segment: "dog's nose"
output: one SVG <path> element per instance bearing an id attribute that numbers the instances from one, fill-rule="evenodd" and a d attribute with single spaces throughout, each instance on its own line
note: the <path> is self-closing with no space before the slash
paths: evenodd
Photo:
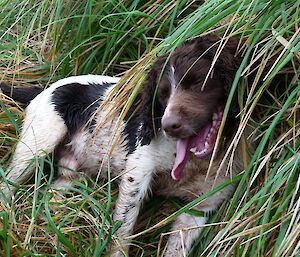
<path id="1" fill-rule="evenodd" d="M 169 135 L 175 137 L 180 135 L 182 131 L 183 126 L 182 119 L 178 116 L 169 116 L 163 119 L 162 120 L 162 127 L 165 132 Z"/>

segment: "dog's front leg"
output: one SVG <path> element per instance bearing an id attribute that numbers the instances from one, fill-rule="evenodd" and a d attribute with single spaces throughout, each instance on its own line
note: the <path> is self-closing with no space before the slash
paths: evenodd
<path id="1" fill-rule="evenodd" d="M 129 242 L 125 239 L 132 234 L 135 223 L 138 216 L 141 205 L 149 189 L 150 184 L 153 174 L 155 170 L 155 165 L 148 153 L 142 154 L 140 150 L 138 154 L 136 152 L 129 156 L 127 163 L 126 169 L 126 173 L 122 177 L 121 182 L 119 188 L 119 194 L 117 202 L 114 216 L 114 220 L 123 222 L 121 226 L 117 232 L 117 242 L 114 247 L 119 250 L 112 256 L 124 256 L 122 253 L 128 254 Z"/>
<path id="2" fill-rule="evenodd" d="M 195 240 L 199 235 L 202 229 L 202 226 L 207 222 L 208 218 L 206 217 L 200 217 L 194 216 L 184 213 L 175 218 L 172 229 L 172 233 L 168 240 L 166 252 L 164 253 L 164 257 L 183 257 L 188 256 L 189 251 L 192 245 Z"/>

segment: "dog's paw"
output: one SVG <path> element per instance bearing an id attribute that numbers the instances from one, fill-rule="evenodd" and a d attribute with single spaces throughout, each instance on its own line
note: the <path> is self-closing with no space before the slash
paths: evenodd
<path id="1" fill-rule="evenodd" d="M 107 256 L 114 257 L 127 257 L 128 255 L 128 254 L 125 249 L 123 249 L 115 242 L 113 243 L 111 243 L 108 247 L 109 252 L 110 250 L 110 254 Z"/>
<path id="2" fill-rule="evenodd" d="M 108 256 L 112 257 L 128 257 L 128 255 L 124 252 L 121 250 L 118 250 L 114 251 L 111 253 L 112 254 Z"/>
<path id="3" fill-rule="evenodd" d="M 185 256 L 187 255 L 183 252 L 185 252 L 181 245 L 177 247 L 171 248 L 172 247 L 168 247 L 168 248 L 164 254 L 163 256 L 166 257 L 180 257 Z"/>

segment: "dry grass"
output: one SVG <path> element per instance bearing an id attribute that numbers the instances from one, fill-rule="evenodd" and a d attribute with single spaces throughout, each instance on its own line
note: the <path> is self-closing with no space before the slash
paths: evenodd
<path id="1" fill-rule="evenodd" d="M 43 86 L 65 76 L 91 73 L 113 75 L 123 75 L 117 100 L 125 114 L 142 84 L 146 73 L 157 56 L 169 52 L 186 39 L 213 32 L 224 36 L 224 40 L 232 35 L 241 38 L 239 50 L 244 59 L 232 87 L 232 93 L 237 90 L 240 99 L 246 99 L 245 103 L 241 102 L 240 126 L 228 154 L 233 152 L 244 128 L 250 121 L 256 130 L 257 145 L 245 172 L 234 178 L 239 184 L 231 200 L 223 204 L 218 212 L 213 214 L 194 247 L 191 256 L 299 256 L 300 246 L 300 202 L 299 198 L 300 188 L 299 170 L 300 100 L 299 65 L 300 57 L 299 2 L 295 1 L 212 1 L 89 1 L 85 2 L 63 1 L 5 1 L 1 3 L 0 20 L 0 80 L 15 85 L 25 86 L 35 84 Z M 116 185 L 102 181 L 79 181 L 62 202 L 53 202 L 50 186 L 54 174 L 53 158 L 49 157 L 39 161 L 34 180 L 21 187 L 12 203 L 0 203 L 0 256 L 103 256 L 106 252 L 105 247 L 119 225 L 112 222 L 111 215 L 117 194 Z M 163 249 L 171 220 L 217 190 L 216 190 L 179 209 L 160 199 L 154 199 L 146 206 L 137 226 L 132 256 L 158 256 Z M 1 163 L 0 172 L 2 176 L 14 148 L 23 113 L 11 100 L 1 97 L 0 127 L 1 141 L 0 155 Z"/>

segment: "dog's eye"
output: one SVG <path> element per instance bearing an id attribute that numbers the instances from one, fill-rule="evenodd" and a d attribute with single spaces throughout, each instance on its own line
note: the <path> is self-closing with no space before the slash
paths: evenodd
<path id="1" fill-rule="evenodd" d="M 162 89 L 160 93 L 161 97 L 164 99 L 168 97 L 170 93 L 170 89 L 166 87 L 162 88 Z"/>
<path id="2" fill-rule="evenodd" d="M 197 84 L 201 84 L 205 81 L 204 80 L 203 78 L 200 78 L 198 79 L 193 83 Z"/>

